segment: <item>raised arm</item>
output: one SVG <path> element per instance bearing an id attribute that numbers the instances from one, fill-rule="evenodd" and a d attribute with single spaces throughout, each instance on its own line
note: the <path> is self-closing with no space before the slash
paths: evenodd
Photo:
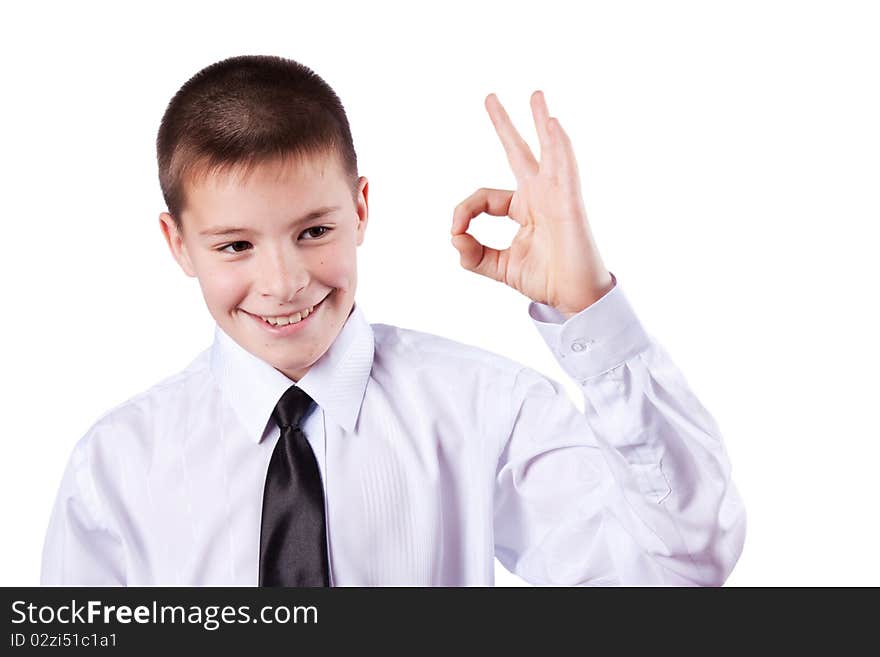
<path id="1" fill-rule="evenodd" d="M 495 553 L 504 565 L 530 582 L 545 584 L 676 584 L 719 585 L 726 579 L 742 551 L 746 522 L 744 506 L 731 479 L 731 467 L 717 425 L 696 397 L 667 353 L 645 332 L 611 273 L 606 269 L 593 238 L 582 199 L 578 169 L 572 145 L 557 119 L 550 117 L 542 91 L 531 96 L 531 106 L 542 154 L 538 162 L 493 93 L 486 98 L 486 106 L 516 179 L 517 191 L 480 188 L 454 209 L 451 234 L 463 268 L 509 285 L 531 299 L 530 314 L 564 369 L 582 388 L 586 413 L 580 413 L 557 383 L 525 367 L 511 384 L 510 430 L 499 450 L 495 497 Z M 521 226 L 508 249 L 487 248 L 466 232 L 473 217 L 483 213 L 513 218 Z"/>
<path id="2" fill-rule="evenodd" d="M 559 384 L 528 368 L 522 369 L 511 387 L 511 428 L 499 456 L 495 488 L 495 554 L 508 569 L 534 584 L 581 585 L 722 585 L 742 553 L 747 515 L 731 476 L 731 465 L 718 427 L 663 347 L 646 334 L 618 284 L 594 305 L 568 319 L 545 305 L 530 304 L 530 316 L 565 371 L 578 383 L 584 398 L 584 414 L 577 410 Z"/>

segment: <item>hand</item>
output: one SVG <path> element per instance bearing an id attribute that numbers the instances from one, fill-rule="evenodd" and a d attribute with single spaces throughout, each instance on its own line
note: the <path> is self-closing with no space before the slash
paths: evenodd
<path id="1" fill-rule="evenodd" d="M 452 243 L 459 252 L 462 267 L 506 284 L 537 302 L 547 304 L 569 317 L 589 306 L 613 288 L 613 279 L 603 263 L 592 236 L 582 198 L 577 165 L 570 140 L 556 118 L 550 118 L 543 92 L 537 91 L 531 95 L 531 106 L 540 144 L 541 162 L 536 161 L 529 147 L 517 131 L 495 94 L 490 94 L 485 101 L 486 108 L 501 140 L 517 182 L 517 191 L 481 188 L 455 207 L 451 229 Z M 483 212 L 497 216 L 508 216 L 521 225 L 510 246 L 501 251 L 483 245 L 466 232 L 471 220 Z"/>

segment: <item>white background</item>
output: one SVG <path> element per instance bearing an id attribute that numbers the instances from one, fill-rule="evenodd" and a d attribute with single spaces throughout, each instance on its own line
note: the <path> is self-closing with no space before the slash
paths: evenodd
<path id="1" fill-rule="evenodd" d="M 44 532 L 65 462 L 74 443 L 103 412 L 184 366 L 211 342 L 212 324 L 195 281 L 181 274 L 160 237 L 158 215 L 165 208 L 158 185 L 154 140 L 166 104 L 185 79 L 212 62 L 237 54 L 277 54 L 311 66 L 339 93 L 349 115 L 362 174 L 370 180 L 370 225 L 359 255 L 359 299 L 369 320 L 433 332 L 512 357 L 565 383 L 580 408 L 578 390 L 557 365 L 526 315 L 526 297 L 461 269 L 448 235 L 453 206 L 480 186 L 511 188 L 515 183 L 482 101 L 495 91 L 530 144 L 538 145 L 527 100 L 539 88 L 575 144 L 589 217 L 601 252 L 651 334 L 660 339 L 721 427 L 748 513 L 747 545 L 728 585 L 880 585 L 880 515 L 877 510 L 878 424 L 877 222 L 880 217 L 880 22 L 875 2 L 506 2 L 423 3 L 242 2 L 232 3 L 17 3 L 0 17 L 3 214 L 2 298 L 1 585 L 36 585 Z M 473 224 L 475 235 L 499 247 L 514 234 L 512 221 L 484 216 Z M 521 583 L 498 565 L 498 585 Z"/>

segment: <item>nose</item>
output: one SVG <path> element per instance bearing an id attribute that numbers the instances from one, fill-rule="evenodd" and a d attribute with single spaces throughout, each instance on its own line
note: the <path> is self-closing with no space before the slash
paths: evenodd
<path id="1" fill-rule="evenodd" d="M 306 287 L 309 279 L 308 272 L 304 262 L 288 247 L 281 247 L 264 250 L 264 257 L 260 259 L 259 289 L 262 296 L 272 298 L 280 303 L 288 303 L 296 296 L 298 292 Z"/>

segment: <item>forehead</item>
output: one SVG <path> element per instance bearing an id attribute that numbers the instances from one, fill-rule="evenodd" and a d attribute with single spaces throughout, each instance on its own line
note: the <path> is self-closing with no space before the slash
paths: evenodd
<path id="1" fill-rule="evenodd" d="M 338 204 L 350 195 L 349 186 L 338 156 L 334 152 L 313 155 L 291 156 L 249 165 L 237 165 L 200 174 L 186 185 L 186 205 L 182 219 L 184 225 L 226 219 L 238 222 L 278 216 L 288 217 L 292 213 L 307 211 L 316 206 Z"/>

